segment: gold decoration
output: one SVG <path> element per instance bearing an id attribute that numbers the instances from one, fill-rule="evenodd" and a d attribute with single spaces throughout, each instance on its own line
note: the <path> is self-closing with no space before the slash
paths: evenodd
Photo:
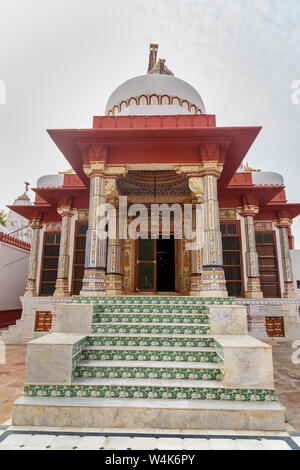
<path id="1" fill-rule="evenodd" d="M 260 172 L 263 170 L 259 169 L 254 169 L 249 166 L 248 161 L 246 164 L 242 166 L 244 172 Z"/>

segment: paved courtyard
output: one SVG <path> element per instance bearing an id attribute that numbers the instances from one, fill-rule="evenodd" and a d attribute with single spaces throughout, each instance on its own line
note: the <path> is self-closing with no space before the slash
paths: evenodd
<path id="1" fill-rule="evenodd" d="M 23 385 L 25 377 L 26 355 L 26 346 L 7 346 L 6 355 L 6 364 L 0 364 L 0 449 L 64 449 L 161 449 L 182 449 L 186 450 L 205 449 L 230 449 L 234 450 L 245 449 L 258 449 L 262 450 L 273 449 L 283 450 L 300 449 L 300 365 L 293 365 L 291 358 L 294 351 L 290 344 L 282 344 L 273 347 L 276 390 L 278 398 L 287 409 L 287 432 L 281 433 L 264 433 L 224 431 L 218 432 L 214 431 L 184 432 L 179 430 L 167 431 L 134 430 L 74 429 L 47 429 L 42 432 L 33 428 L 15 428 L 11 426 L 9 421 L 11 416 L 13 403 L 23 392 Z"/>

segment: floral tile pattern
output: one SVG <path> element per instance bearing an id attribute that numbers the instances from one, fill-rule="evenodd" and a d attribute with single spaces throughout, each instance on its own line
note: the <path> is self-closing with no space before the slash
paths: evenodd
<path id="1" fill-rule="evenodd" d="M 174 337 L 167 337 L 127 336 L 124 337 L 120 336 L 89 336 L 86 341 L 86 345 L 93 346 L 116 346 L 120 347 L 124 346 L 128 346 L 157 347 L 185 347 L 189 348 L 210 347 L 214 347 L 214 343 L 212 338 Z"/>
<path id="2" fill-rule="evenodd" d="M 274 390 L 259 390 L 214 388 L 186 387 L 144 386 L 94 385 L 35 385 L 27 384 L 24 388 L 24 395 L 34 397 L 83 397 L 116 398 L 168 399 L 209 400 L 248 401 L 275 401 L 275 396 Z"/>
<path id="3" fill-rule="evenodd" d="M 234 298 L 212 298 L 190 297 L 161 297 L 157 296 L 153 297 L 135 296 L 127 296 L 105 297 L 85 297 L 75 296 L 71 299 L 73 303 L 102 305 L 137 305 L 141 304 L 156 305 L 232 305 L 236 302 Z"/>
<path id="4" fill-rule="evenodd" d="M 180 325 L 173 326 L 151 325 L 102 325 L 94 324 L 92 328 L 93 333 L 113 334 L 118 333 L 125 334 L 123 333 L 132 334 L 167 334 L 174 335 L 178 334 L 189 335 L 204 335 L 210 332 L 210 326 L 178 326 Z"/>
<path id="5" fill-rule="evenodd" d="M 112 367 L 82 366 L 76 366 L 75 373 L 75 377 L 108 378 L 125 378 L 166 379 L 170 380 L 171 379 L 177 380 L 181 379 L 186 380 L 220 380 L 221 376 L 220 371 L 218 367 L 213 368 L 187 368 L 177 368 L 174 365 L 174 368 L 155 367 L 125 367 Z"/>
<path id="6" fill-rule="evenodd" d="M 114 312 L 114 313 L 107 315 L 103 313 L 93 315 L 93 322 L 96 323 L 109 323 L 109 322 L 126 324 L 131 323 L 170 324 L 178 323 L 181 324 L 200 324 L 209 323 L 209 319 L 208 315 L 204 314 L 192 315 L 178 315 L 174 314 L 162 315 L 156 315 L 152 313 L 147 315 L 137 314 L 120 314 Z"/>
<path id="7" fill-rule="evenodd" d="M 85 348 L 81 353 L 80 361 L 97 360 L 105 361 L 103 360 L 134 361 L 145 361 L 178 362 L 211 362 L 216 363 L 218 362 L 217 353 L 212 351 L 171 351 L 149 350 L 131 350 L 113 349 L 109 350 L 93 349 L 89 349 Z"/>

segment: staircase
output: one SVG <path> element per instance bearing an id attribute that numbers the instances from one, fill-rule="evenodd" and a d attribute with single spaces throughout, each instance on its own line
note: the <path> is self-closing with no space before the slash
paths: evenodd
<path id="1" fill-rule="evenodd" d="M 275 402 L 275 390 L 239 389 L 229 389 L 223 385 L 224 371 L 222 354 L 210 332 L 209 307 L 216 304 L 232 305 L 234 299 L 204 299 L 197 297 L 171 297 L 126 296 L 120 297 L 87 298 L 75 297 L 73 303 L 93 304 L 92 331 L 73 351 L 72 381 L 70 385 L 47 385 L 25 384 L 23 404 L 42 406 L 53 405 L 48 399 L 61 399 L 53 403 L 67 408 L 78 407 L 89 409 L 89 418 L 85 417 L 85 423 L 91 420 L 91 424 L 83 424 L 82 416 L 75 419 L 76 425 L 95 425 L 95 421 L 109 427 L 133 427 L 129 423 L 134 415 L 133 408 L 137 419 L 145 422 L 143 427 L 159 427 L 173 428 L 188 420 L 185 425 L 189 428 L 230 429 L 251 429 L 249 413 L 263 414 L 267 411 L 280 414 L 280 425 L 276 424 L 277 429 L 282 428 L 282 411 Z M 263 430 L 265 425 L 254 425 Z"/>

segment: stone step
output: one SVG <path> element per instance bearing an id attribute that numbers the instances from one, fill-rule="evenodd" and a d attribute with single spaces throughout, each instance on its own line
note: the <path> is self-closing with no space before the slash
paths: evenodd
<path id="1" fill-rule="evenodd" d="M 187 364 L 175 364 L 171 362 L 159 363 L 152 361 L 147 362 L 147 364 L 142 364 L 137 361 L 126 361 L 126 363 L 119 361 L 91 361 L 83 362 L 77 363 L 74 375 L 76 377 L 127 378 L 152 379 L 162 379 L 177 380 L 181 379 L 188 380 L 222 380 L 221 372 L 218 365 L 211 363 L 198 363 L 196 362 Z"/>
<path id="2" fill-rule="evenodd" d="M 171 337 L 167 335 L 156 335 L 148 334 L 147 336 L 141 335 L 118 334 L 118 336 L 114 336 L 107 334 L 96 335 L 98 334 L 91 334 L 86 339 L 86 346 L 117 346 L 115 347 L 130 346 L 155 347 L 167 347 L 171 348 L 182 347 L 192 348 L 205 347 L 214 347 L 214 341 L 212 337 L 201 335 L 195 338 L 195 335 L 178 335 Z"/>
<path id="3" fill-rule="evenodd" d="M 279 431 L 285 431 L 285 409 L 279 404 L 275 402 L 260 402 L 201 400 L 184 400 L 112 399 L 86 398 L 63 398 L 29 397 L 20 397 L 15 403 L 12 421 L 13 426 L 25 426 L 52 427 L 59 426 L 70 427 L 130 429 L 165 429 L 214 430 L 224 429 L 228 430 Z"/>
<path id="4" fill-rule="evenodd" d="M 24 384 L 24 396 L 50 396 L 67 397 L 115 398 L 165 399 L 207 400 L 250 401 L 271 401 L 275 400 L 275 395 L 274 390 L 234 389 L 225 388 L 222 383 L 218 381 L 196 380 L 170 380 L 160 379 L 156 380 L 142 379 L 124 379 L 76 378 L 71 385 L 48 385 Z"/>
<path id="5" fill-rule="evenodd" d="M 131 323 L 172 324 L 202 324 L 209 323 L 209 316 L 205 314 L 141 314 L 131 313 L 121 314 L 114 312 L 109 313 L 101 313 L 93 315 L 93 323 L 106 323 L 110 322 L 119 323 Z"/>
<path id="6" fill-rule="evenodd" d="M 108 346 L 90 346 L 84 348 L 81 352 L 79 360 L 82 361 L 96 360 L 105 361 L 140 361 L 171 362 L 177 363 L 188 362 L 203 362 L 218 363 L 218 356 L 216 351 L 214 348 L 204 347 L 193 348 L 192 352 L 189 348 L 176 347 L 171 350 L 169 348 L 159 347 L 146 349 L 143 347 L 124 346 L 114 349 Z"/>
<path id="7" fill-rule="evenodd" d="M 196 326 L 192 326 L 174 325 L 149 325 L 132 323 L 128 325 L 121 324 L 112 322 L 110 323 L 93 324 L 92 327 L 92 333 L 113 334 L 115 333 L 120 334 L 151 334 L 184 335 L 205 335 L 210 332 L 210 328 L 208 325 L 200 324 Z"/>
<path id="8" fill-rule="evenodd" d="M 177 305 L 197 305 L 201 306 L 218 305 L 230 305 L 234 304 L 235 300 L 234 298 L 206 298 L 185 296 L 143 296 L 135 295 L 136 296 L 94 297 L 85 297 L 75 296 L 72 298 L 72 302 L 81 304 L 106 305 Z"/>

